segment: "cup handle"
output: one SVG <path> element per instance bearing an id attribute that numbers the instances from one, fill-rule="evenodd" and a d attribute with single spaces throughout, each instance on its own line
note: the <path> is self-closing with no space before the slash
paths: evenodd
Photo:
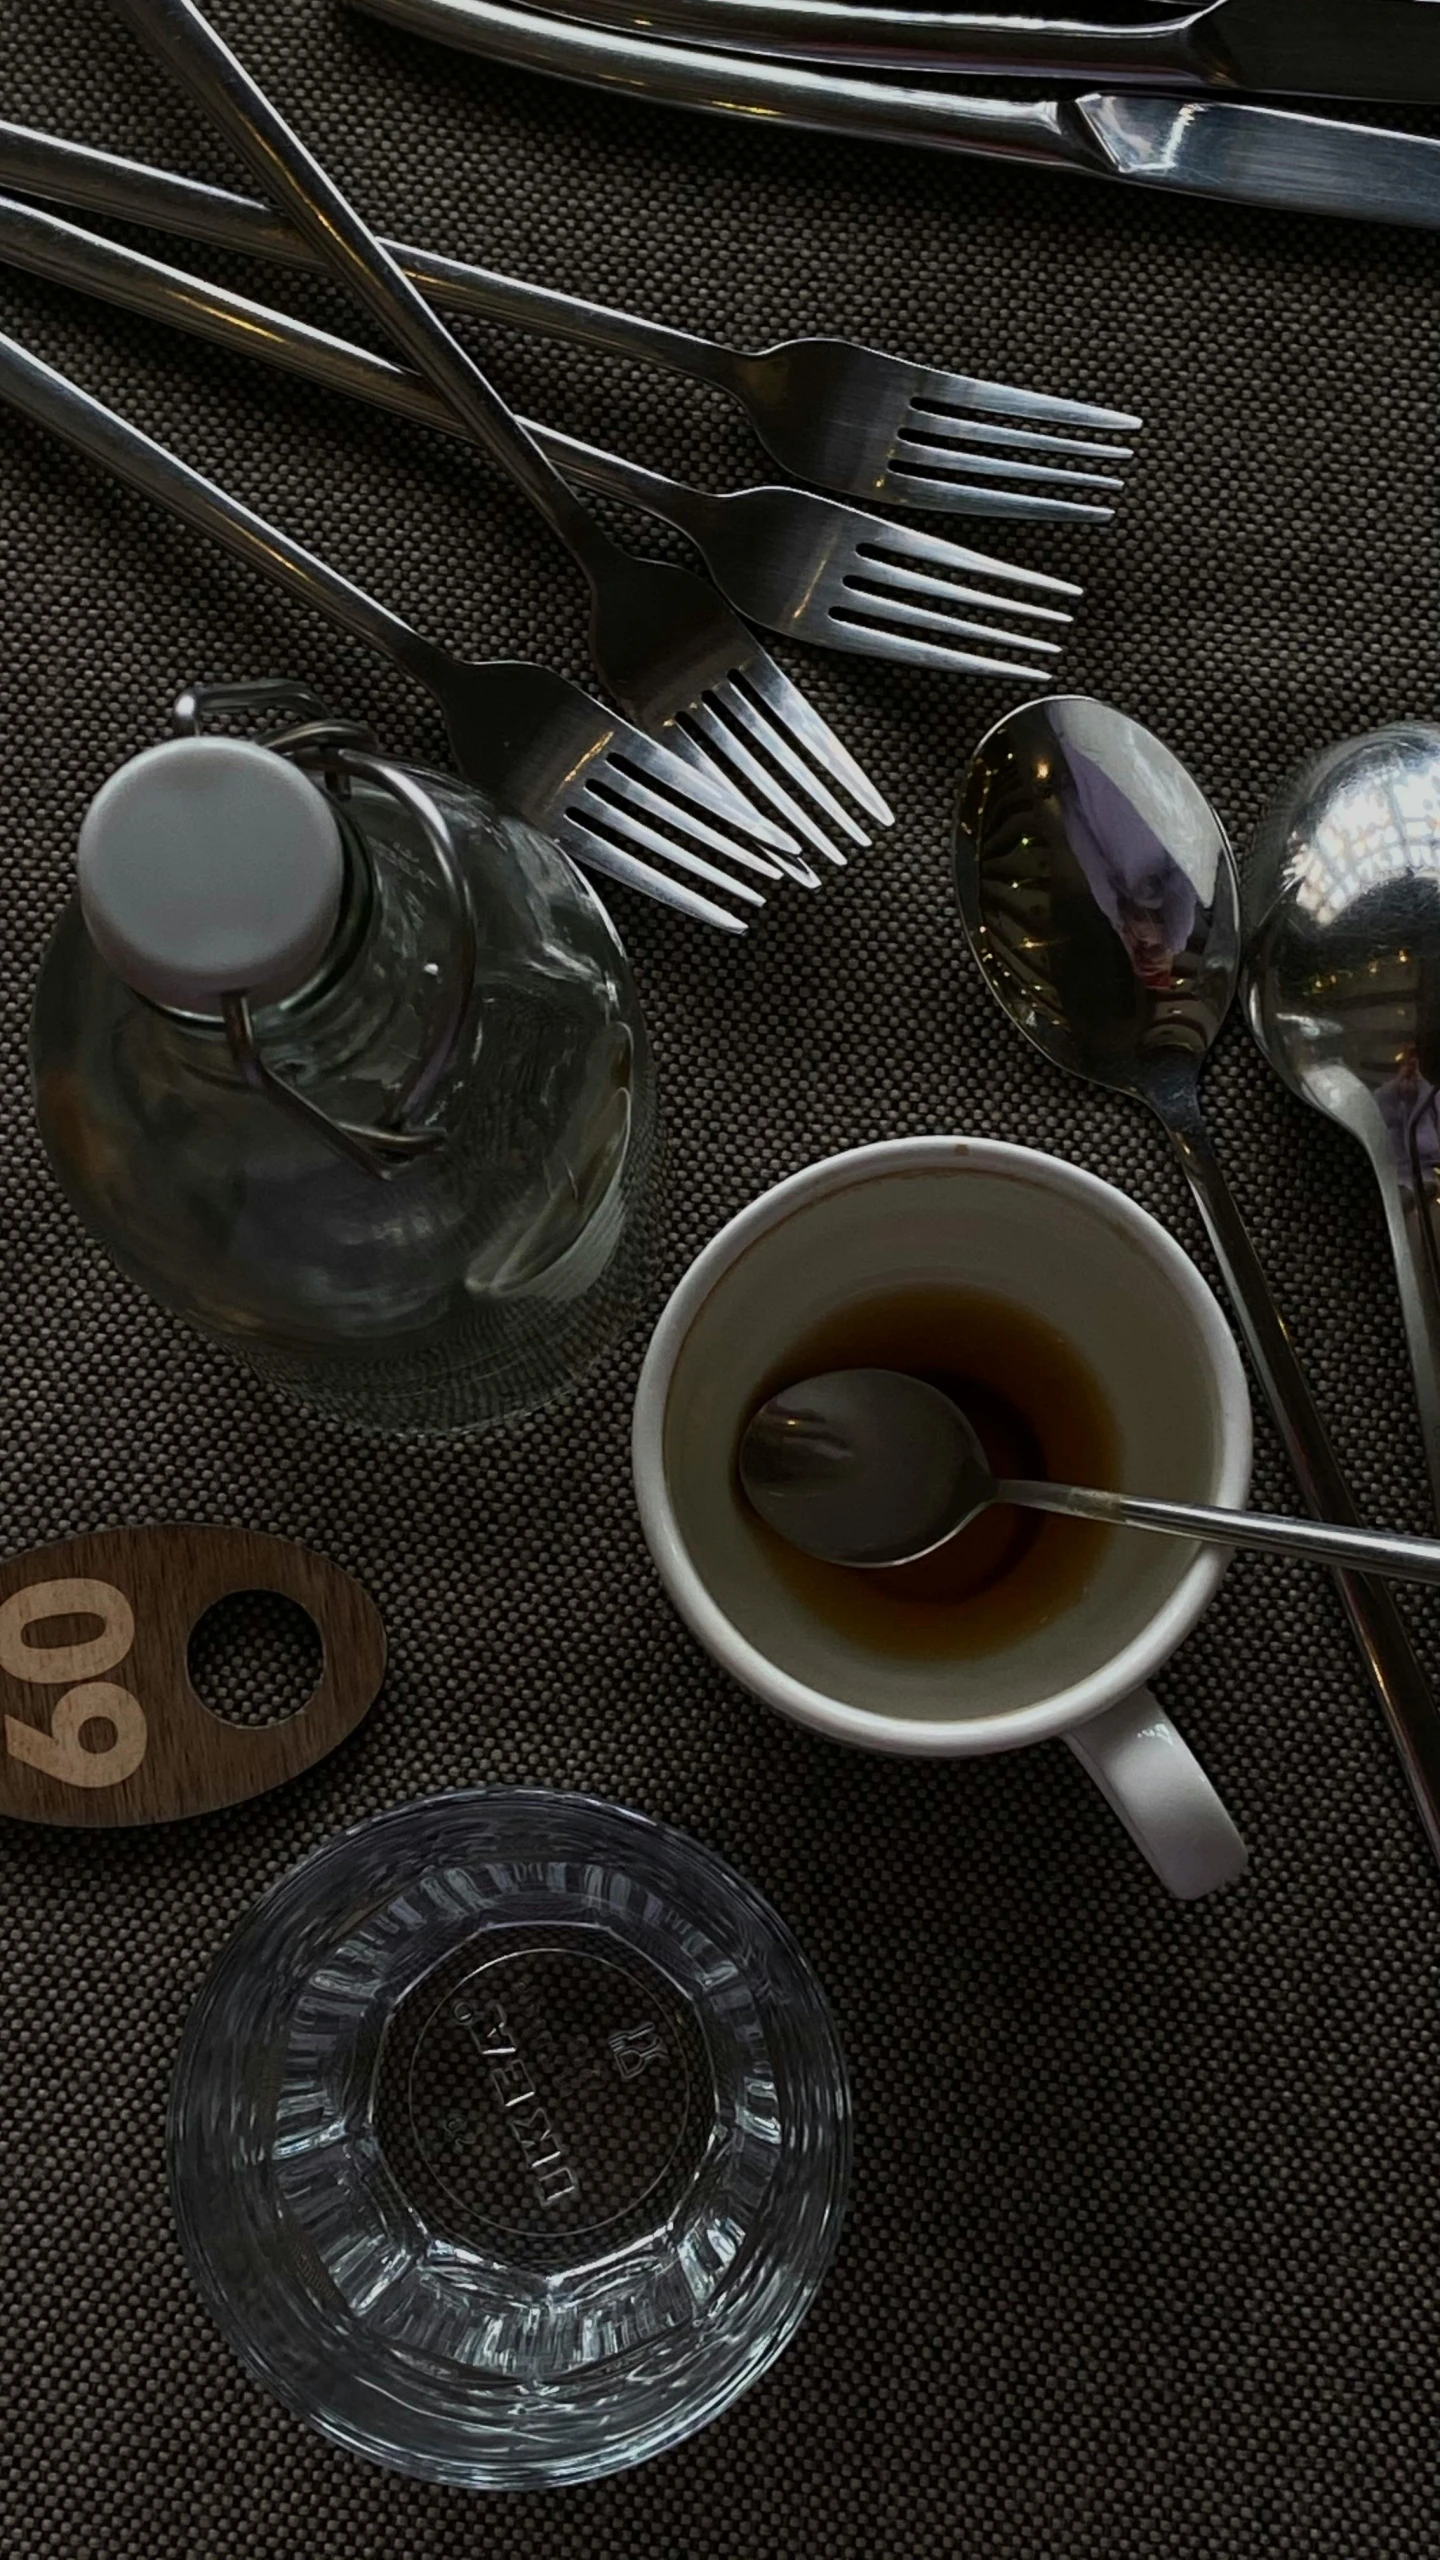
<path id="1" fill-rule="evenodd" d="M 1248 1852 L 1226 1808 L 1182 1737 L 1148 1689 L 1140 1688 L 1066 1735 L 1069 1744 L 1166 1888 L 1180 1898 L 1199 1898 L 1235 1881 L 1248 1865 Z"/>

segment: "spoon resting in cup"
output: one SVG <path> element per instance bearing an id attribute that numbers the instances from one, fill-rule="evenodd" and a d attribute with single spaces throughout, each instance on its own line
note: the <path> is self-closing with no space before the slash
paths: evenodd
<path id="1" fill-rule="evenodd" d="M 824 1561 L 871 1571 L 910 1563 L 942 1547 L 990 1505 L 1000 1503 L 1319 1563 L 1341 1564 L 1416 1582 L 1440 1583 L 1440 1542 L 1287 1518 L 1062 1485 L 1043 1480 L 995 1478 L 977 1433 L 954 1400 L 920 1378 L 889 1369 L 857 1368 L 824 1373 L 788 1387 L 756 1410 L 742 1436 L 738 1463 L 742 1488 L 755 1511 L 790 1544 Z"/>

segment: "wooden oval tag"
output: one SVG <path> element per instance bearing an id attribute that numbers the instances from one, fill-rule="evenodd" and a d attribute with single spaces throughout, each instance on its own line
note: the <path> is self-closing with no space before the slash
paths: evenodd
<path id="1" fill-rule="evenodd" d="M 379 1692 L 387 1645 L 379 1611 L 363 1587 L 333 1563 L 291 1541 L 239 1528 L 165 1526 L 107 1531 L 27 1553 L 0 1565 L 0 1814 L 69 1826 L 110 1827 L 162 1821 L 212 1811 L 264 1791 L 310 1768 L 355 1728 Z M 210 1711 L 192 1686 L 186 1659 L 191 1631 L 214 1601 L 247 1591 L 274 1592 L 295 1601 L 313 1621 L 323 1645 L 323 1674 L 310 1700 L 290 1719 L 260 1728 L 231 1723 Z"/>

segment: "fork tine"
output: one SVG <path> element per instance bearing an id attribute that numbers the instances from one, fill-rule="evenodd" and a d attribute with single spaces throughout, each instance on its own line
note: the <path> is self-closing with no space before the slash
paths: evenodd
<path id="1" fill-rule="evenodd" d="M 887 555 L 945 568 L 1045 590 L 1077 599 L 1084 593 L 1079 583 L 965 547 L 925 531 L 886 522 L 876 540 L 876 556 Z M 1008 609 L 1032 611 L 1036 609 L 1008 599 L 1004 599 Z M 869 556 L 870 546 L 862 540 L 856 547 Z"/>
<path id="2" fill-rule="evenodd" d="M 794 822 L 802 824 L 807 840 L 831 862 L 842 866 L 846 857 L 821 828 L 808 802 L 812 798 L 842 833 L 864 848 L 871 840 L 850 813 L 837 802 L 826 785 L 797 758 L 794 751 L 733 680 L 715 690 L 707 702 L 708 732 L 743 769 L 767 787 Z M 807 799 L 798 802 L 770 768 L 756 756 L 745 732 L 782 764 L 782 769 L 796 781 Z"/>
<path id="3" fill-rule="evenodd" d="M 1122 490 L 1124 483 L 1117 475 L 1081 470 L 1066 470 L 1054 465 L 1016 461 L 994 453 L 977 451 L 937 431 L 921 430 L 907 424 L 899 428 L 891 468 L 904 467 L 913 457 L 908 450 L 902 457 L 897 448 L 911 449 L 929 468 L 949 464 L 953 473 L 972 473 L 988 479 L 1035 484 L 1048 482 L 1066 488 Z"/>
<path id="4" fill-rule="evenodd" d="M 974 588 L 911 566 L 908 559 L 891 555 L 884 546 L 860 543 L 855 549 L 856 574 L 886 591 L 935 595 L 954 605 L 970 604 L 998 613 L 1003 612 L 1067 627 L 1073 625 L 1073 614 L 1066 610 L 1000 595 L 987 588 Z M 1038 645 L 1026 635 L 989 628 L 988 637 L 1010 639 L 1017 647 Z M 911 557 L 930 557 L 923 549 Z"/>
<path id="5" fill-rule="evenodd" d="M 573 823 L 588 833 L 598 831 L 603 841 L 612 842 L 618 837 L 643 846 L 677 868 L 726 891 L 748 905 L 763 906 L 764 896 L 746 880 L 735 878 L 628 811 L 613 805 L 596 794 L 589 794 L 582 803 L 572 804 L 568 813 Z"/>
<path id="6" fill-rule="evenodd" d="M 970 416 L 956 406 L 918 399 L 911 402 L 911 413 L 924 418 L 933 417 L 976 444 L 1048 452 L 1060 459 L 1091 458 L 1127 463 L 1135 458 L 1130 447 L 1092 439 L 1058 436 L 1043 430 L 997 424 L 990 420 Z"/>
<path id="7" fill-rule="evenodd" d="M 586 870 L 595 872 L 692 918 L 731 933 L 744 934 L 748 929 L 744 919 L 627 854 L 618 847 L 594 835 L 567 815 L 555 826 L 555 840 L 564 852 Z"/>
<path id="8" fill-rule="evenodd" d="M 767 654 L 759 653 L 736 673 L 748 692 L 773 714 L 781 732 L 779 742 L 766 741 L 779 760 L 811 791 L 818 794 L 816 782 L 789 747 L 790 738 L 798 738 L 818 767 L 841 784 L 878 826 L 893 826 L 894 814 L 873 784 L 806 697 Z"/>
<path id="9" fill-rule="evenodd" d="M 1077 501 L 1044 492 L 1022 493 L 951 476 L 937 470 L 906 469 L 903 460 L 891 456 L 883 485 L 866 494 L 886 502 L 939 513 L 955 512 L 999 521 L 1053 524 L 1074 522 L 1092 526 L 1111 521 L 1116 513 L 1113 504 Z"/>
<path id="10" fill-rule="evenodd" d="M 767 848 L 781 854 L 798 850 L 787 833 L 723 778 L 706 758 L 687 754 L 617 718 L 614 722 L 614 734 L 603 750 L 602 763 L 607 772 L 624 765 L 666 785 L 684 805 L 699 800 L 709 815 L 722 824 L 729 846 L 732 830 L 741 825 Z"/>
<path id="11" fill-rule="evenodd" d="M 764 896 L 748 880 L 719 867 L 693 848 L 698 844 L 770 882 L 782 877 L 780 865 L 790 859 L 794 839 L 753 809 L 712 766 L 692 762 L 663 743 L 620 722 L 601 753 L 578 771 L 564 802 L 560 839 L 573 857 L 695 917 L 737 932 L 746 928 L 732 913 L 639 860 L 629 847 L 642 847 L 669 865 L 752 906 L 764 906 Z M 764 856 L 744 840 L 741 827 L 775 844 Z M 704 814 L 717 808 L 728 822 L 724 832 Z M 730 816 L 737 807 L 745 812 L 738 824 Z"/>
<path id="12" fill-rule="evenodd" d="M 842 601 L 830 607 L 831 616 L 881 628 L 910 628 L 986 642 L 992 648 L 1009 648 L 1047 658 L 1059 657 L 1064 644 L 1038 635 L 1018 634 L 912 602 L 900 594 L 851 575 L 843 580 L 844 595 L 854 600 L 851 606 Z"/>
<path id="13" fill-rule="evenodd" d="M 846 857 L 824 834 L 806 808 L 796 802 L 775 777 L 759 760 L 732 726 L 719 717 L 713 696 L 707 697 L 690 716 L 703 752 L 721 756 L 745 778 L 749 786 L 783 811 L 794 832 L 830 862 L 843 866 Z M 787 861 L 789 875 L 806 887 L 819 888 L 821 876 L 801 854 L 793 865 Z"/>
<path id="14" fill-rule="evenodd" d="M 676 777 L 666 769 L 658 777 L 667 787 L 658 789 L 628 762 L 608 757 L 601 773 L 592 778 L 594 787 L 607 799 L 625 802 L 672 827 L 769 882 L 784 877 L 779 860 L 751 849 L 736 835 L 728 835 L 709 825 L 680 797 Z M 686 775 L 691 768 L 678 758 Z"/>
<path id="15" fill-rule="evenodd" d="M 1104 432 L 1141 433 L 1144 423 L 1140 416 L 1053 395 L 1046 395 L 936 369 L 916 369 L 911 398 L 952 403 L 996 415 L 1036 420 Z"/>
<path id="16" fill-rule="evenodd" d="M 970 674 L 1048 688 L 1054 681 L 1054 668 L 1049 665 L 1026 665 L 1016 661 L 991 658 L 890 626 L 890 621 L 873 620 L 832 607 L 829 646 L 857 650 L 872 658 L 939 669 L 949 674 Z"/>
<path id="17" fill-rule="evenodd" d="M 722 726 L 735 739 L 736 724 L 748 731 L 755 742 L 825 814 L 840 831 L 861 847 L 868 846 L 871 838 L 797 752 L 782 729 L 769 719 L 734 678 L 716 691 L 716 711 Z M 814 830 L 833 862 L 843 859 L 838 850 L 816 826 Z"/>
<path id="18" fill-rule="evenodd" d="M 677 720 L 668 733 L 677 752 L 691 757 L 708 772 L 729 772 L 731 765 L 743 780 L 747 792 L 783 812 L 795 851 L 771 855 L 789 879 L 805 888 L 818 888 L 821 879 L 800 847 L 808 840 L 832 859 L 839 859 L 824 837 L 766 769 L 748 753 L 734 733 L 715 717 L 708 697 L 682 715 L 684 726 Z"/>
<path id="19" fill-rule="evenodd" d="M 1011 612 L 1064 627 L 1065 635 L 1073 625 L 1074 615 L 1051 608 L 1013 603 L 984 590 L 973 590 L 884 561 L 869 567 L 859 580 L 889 595 L 896 592 L 925 593 L 945 599 L 952 607 L 968 604 L 992 613 Z M 1064 636 L 1052 643 L 1043 636 L 990 623 L 983 626 L 985 637 L 1020 648 L 1058 648 L 1064 646 Z"/>

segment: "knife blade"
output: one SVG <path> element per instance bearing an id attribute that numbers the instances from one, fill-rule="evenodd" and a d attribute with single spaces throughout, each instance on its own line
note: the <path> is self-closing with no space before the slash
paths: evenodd
<path id="1" fill-rule="evenodd" d="M 1433 0 L 1281 0 L 1194 0 L 1186 10 L 1144 23 L 1107 22 L 1061 5 L 1053 19 L 836 0 L 580 0 L 586 21 L 640 35 L 847 67 L 958 75 L 1010 76 L 1350 100 L 1440 104 L 1440 13 Z M 563 13 L 559 0 L 537 0 L 538 7 Z"/>
<path id="2" fill-rule="evenodd" d="M 1062 99 L 1003 100 L 861 78 L 620 35 L 495 0 L 351 0 L 380 19 L 516 66 L 665 103 L 878 140 L 1024 161 L 1212 199 L 1440 229 L 1440 140 L 1227 100 L 1103 92 Z"/>
<path id="3" fill-rule="evenodd" d="M 1260 106 L 1217 101 L 1186 101 L 1118 93 L 1078 98 L 1074 106 L 1105 161 L 1108 176 L 1178 192 L 1296 212 L 1337 215 L 1440 230 L 1440 140 Z"/>

